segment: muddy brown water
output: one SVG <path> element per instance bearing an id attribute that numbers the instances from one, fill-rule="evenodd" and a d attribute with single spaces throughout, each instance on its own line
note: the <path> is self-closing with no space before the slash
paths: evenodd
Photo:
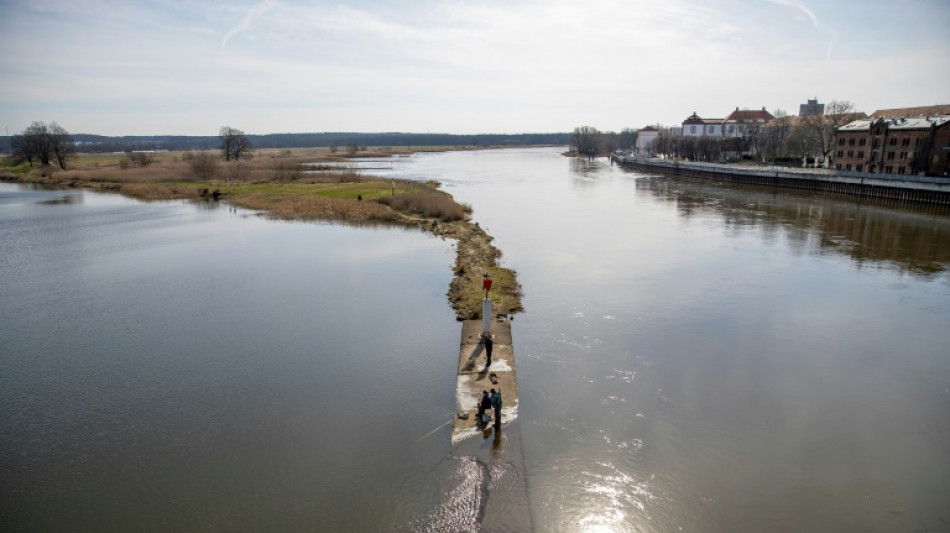
<path id="1" fill-rule="evenodd" d="M 537 531 L 940 531 L 950 526 L 950 274 L 950 220 L 946 213 L 794 192 L 732 187 L 642 175 L 606 163 L 564 159 L 555 148 L 413 155 L 392 163 L 392 176 L 439 180 L 459 201 L 470 203 L 524 286 L 526 311 L 512 322 L 520 391 L 517 443 L 522 447 L 531 521 L 493 492 L 483 463 L 450 457 L 449 427 L 430 433 L 453 415 L 459 327 L 445 299 L 453 259 L 451 243 L 418 232 L 265 221 L 246 212 L 179 204 L 143 204 L 112 196 L 84 194 L 79 200 L 59 201 L 64 192 L 0 189 L 0 434 L 1 522 L 8 531 L 73 529 L 406 531 L 534 526 Z"/>

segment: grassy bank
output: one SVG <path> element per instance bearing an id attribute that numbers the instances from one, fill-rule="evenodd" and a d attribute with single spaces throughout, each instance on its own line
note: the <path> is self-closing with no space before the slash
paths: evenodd
<path id="1" fill-rule="evenodd" d="M 413 227 L 458 241 L 454 277 L 447 296 L 460 320 L 481 318 L 481 276 L 488 272 L 493 278 L 493 311 L 500 314 L 521 312 L 521 293 L 515 272 L 497 265 L 502 253 L 491 244 L 492 238 L 468 218 L 472 208 L 457 202 L 434 182 L 426 183 L 378 178 L 344 166 L 348 159 L 326 149 L 300 149 L 296 150 L 261 150 L 251 160 L 225 163 L 215 153 L 168 152 L 144 156 L 133 154 L 79 155 L 67 170 L 21 166 L 0 169 L 0 179 L 55 188 L 76 188 L 118 193 L 141 200 L 186 200 L 198 202 L 226 201 L 233 205 L 259 211 L 280 219 L 309 221 L 324 220 L 356 225 L 383 224 Z M 356 157 L 389 157 L 396 151 L 366 151 L 352 154 Z M 312 163 L 328 163 L 314 172 Z"/>

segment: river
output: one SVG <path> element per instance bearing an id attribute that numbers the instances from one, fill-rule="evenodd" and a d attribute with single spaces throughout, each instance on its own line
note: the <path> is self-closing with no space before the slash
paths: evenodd
<path id="1" fill-rule="evenodd" d="M 395 159 L 373 173 L 438 181 L 460 201 L 470 203 L 523 284 L 525 311 L 512 322 L 520 390 L 519 423 L 532 521 L 537 531 L 942 531 L 950 525 L 950 216 L 925 209 L 862 203 L 855 199 L 652 177 L 598 162 L 562 158 L 558 149 L 512 149 L 424 154 Z M 304 530 L 438 530 L 445 522 L 444 494 L 467 480 L 448 453 L 448 428 L 429 433 L 452 416 L 459 329 L 443 296 L 451 276 L 452 244 L 415 231 L 274 222 L 240 211 L 175 203 L 143 204 L 113 196 L 18 190 L 4 184 L 0 201 L 0 358 L 2 503 L 5 529 Z M 477 525 L 478 516 L 462 506 L 448 523 Z"/>

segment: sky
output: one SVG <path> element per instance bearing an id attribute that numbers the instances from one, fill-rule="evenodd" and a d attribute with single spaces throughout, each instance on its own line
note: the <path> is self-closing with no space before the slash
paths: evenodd
<path id="1" fill-rule="evenodd" d="M 704 118 L 722 118 L 736 108 L 783 110 L 795 115 L 808 98 L 851 101 L 858 111 L 950 103 L 950 0 L 354 0 L 346 2 L 275 0 L 222 2 L 213 0 L 0 0 L 0 133 L 19 134 L 33 121 L 57 122 L 70 132 L 109 135 L 216 135 L 225 124 L 251 134 L 322 131 L 477 133 L 565 132 L 586 124 L 608 132 L 654 124 L 677 125 L 694 111 Z"/>

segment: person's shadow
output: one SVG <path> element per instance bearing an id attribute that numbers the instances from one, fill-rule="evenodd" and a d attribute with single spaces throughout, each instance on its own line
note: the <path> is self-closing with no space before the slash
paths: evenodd
<path id="1" fill-rule="evenodd" d="M 463 372 L 474 372 L 477 360 L 484 350 L 484 344 L 479 344 L 468 358 L 465 365 L 462 369 Z M 483 368 L 478 374 L 478 381 L 484 380 L 488 372 L 488 368 Z"/>

